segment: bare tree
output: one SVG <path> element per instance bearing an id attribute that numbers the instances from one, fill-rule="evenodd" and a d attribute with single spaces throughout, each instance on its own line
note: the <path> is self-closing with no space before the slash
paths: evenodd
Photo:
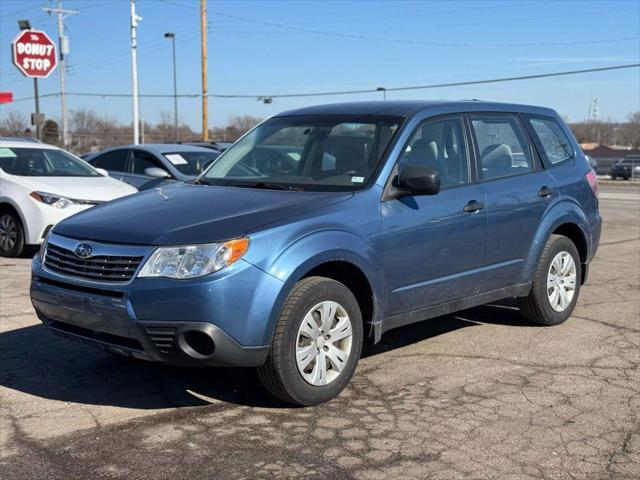
<path id="1" fill-rule="evenodd" d="M 640 149 L 640 110 L 632 113 L 627 116 L 628 122 L 620 126 L 617 133 L 618 139 L 618 143 L 631 146 L 635 149 Z"/>
<path id="2" fill-rule="evenodd" d="M 2 135 L 15 136 L 22 136 L 28 128 L 28 122 L 26 116 L 20 112 L 15 110 L 8 110 L 0 122 L 0 132 Z"/>
<path id="3" fill-rule="evenodd" d="M 173 116 L 172 112 L 162 111 L 160 114 L 160 121 L 155 127 L 156 133 L 159 141 L 165 143 L 171 142 L 175 140 L 175 130 Z"/>
<path id="4" fill-rule="evenodd" d="M 242 116 L 231 116 L 226 127 L 212 129 L 212 138 L 223 141 L 234 141 L 256 125 L 262 121 L 262 119 L 248 115 Z"/>

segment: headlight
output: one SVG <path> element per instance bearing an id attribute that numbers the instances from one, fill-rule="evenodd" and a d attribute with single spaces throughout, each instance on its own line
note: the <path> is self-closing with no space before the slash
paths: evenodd
<path id="1" fill-rule="evenodd" d="M 230 265 L 242 257 L 249 247 L 249 238 L 242 238 L 223 243 L 218 243 L 157 248 L 146 262 L 137 277 L 164 277 L 180 279 L 187 279 L 206 275 L 220 270 Z"/>
<path id="2" fill-rule="evenodd" d="M 38 191 L 30 192 L 30 196 L 38 201 L 46 204 L 56 208 L 64 208 L 75 203 L 75 201 L 66 197 L 58 195 Z"/>

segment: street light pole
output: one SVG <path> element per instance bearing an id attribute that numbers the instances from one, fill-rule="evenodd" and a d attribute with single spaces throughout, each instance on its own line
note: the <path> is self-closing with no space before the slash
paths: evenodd
<path id="1" fill-rule="evenodd" d="M 139 144 L 139 115 L 138 92 L 137 59 L 137 32 L 138 22 L 143 19 L 136 14 L 135 5 L 135 0 L 130 0 L 131 16 L 131 52 L 132 74 L 132 92 L 133 128 L 133 144 L 135 145 Z"/>
<path id="2" fill-rule="evenodd" d="M 178 125 L 178 114 L 177 91 L 177 76 L 176 61 L 175 38 L 175 33 L 169 32 L 164 34 L 164 38 L 170 38 L 172 42 L 173 64 L 173 72 L 174 94 L 174 120 L 175 138 L 176 144 L 179 140 Z"/>

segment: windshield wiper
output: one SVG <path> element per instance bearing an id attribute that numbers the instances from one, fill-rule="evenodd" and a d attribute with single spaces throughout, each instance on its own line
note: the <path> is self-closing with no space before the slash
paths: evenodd
<path id="1" fill-rule="evenodd" d="M 263 182 L 255 182 L 257 183 L 245 184 L 237 184 L 233 186 L 244 188 L 266 189 L 273 190 L 292 190 L 293 188 L 286 186 L 275 184 Z"/>
<path id="2" fill-rule="evenodd" d="M 187 181 L 184 183 L 191 183 L 195 185 L 214 185 L 213 183 L 208 181 L 206 178 L 202 177 Z"/>

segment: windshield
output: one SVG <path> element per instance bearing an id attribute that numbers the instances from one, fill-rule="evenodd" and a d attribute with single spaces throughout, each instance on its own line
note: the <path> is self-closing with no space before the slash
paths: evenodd
<path id="1" fill-rule="evenodd" d="M 212 150 L 210 151 L 183 151 L 172 153 L 164 153 L 165 158 L 171 162 L 180 173 L 190 176 L 196 176 L 202 173 L 221 153 Z"/>
<path id="2" fill-rule="evenodd" d="M 638 158 L 626 158 L 620 161 L 619 164 L 627 166 L 638 165 L 640 165 L 640 157 Z"/>
<path id="3" fill-rule="evenodd" d="M 83 161 L 76 157 L 64 151 L 51 149 L 33 148 L 0 147 L 0 168 L 5 172 L 12 175 L 23 176 L 54 177 L 97 177 L 101 176 L 98 172 Z"/>
<path id="4" fill-rule="evenodd" d="M 364 116 L 353 117 L 337 116 L 312 116 L 273 118 L 261 124 L 226 151 L 205 173 L 200 179 L 201 183 L 262 188 L 277 188 L 319 191 L 350 191 L 362 188 L 371 180 L 386 150 L 399 128 L 402 119 L 394 117 Z"/>

